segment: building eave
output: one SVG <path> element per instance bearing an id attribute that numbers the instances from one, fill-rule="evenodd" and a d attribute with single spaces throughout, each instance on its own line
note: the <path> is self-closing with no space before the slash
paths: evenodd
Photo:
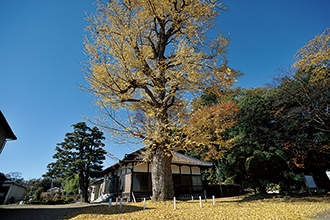
<path id="1" fill-rule="evenodd" d="M 2 127 L 6 133 L 6 139 L 13 140 L 17 140 L 17 138 L 13 132 L 6 119 L 0 109 L 0 126 L 2 126 Z"/>
<path id="2" fill-rule="evenodd" d="M 3 183 L 5 185 L 6 184 L 11 185 L 15 185 L 19 187 L 27 189 L 29 187 L 21 185 L 10 180 L 8 181 L 8 180 Z"/>
<path id="3" fill-rule="evenodd" d="M 174 152 L 171 164 L 179 165 L 196 166 L 207 168 L 212 166 L 214 165 L 210 162 L 203 161 L 183 154 L 176 152 Z M 123 159 L 112 165 L 104 169 L 102 172 L 103 175 L 110 172 L 115 170 L 119 167 L 133 162 L 144 162 L 142 158 L 138 156 L 143 152 L 144 148 L 142 148 L 129 154 L 126 154 Z"/>

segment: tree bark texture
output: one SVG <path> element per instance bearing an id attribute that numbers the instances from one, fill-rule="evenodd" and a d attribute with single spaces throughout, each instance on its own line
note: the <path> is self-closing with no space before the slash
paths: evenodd
<path id="1" fill-rule="evenodd" d="M 79 194 L 80 200 L 82 202 L 88 202 L 88 178 L 87 178 L 82 174 L 84 173 L 79 173 L 79 192 L 80 196 Z"/>
<path id="2" fill-rule="evenodd" d="M 163 147 L 157 147 L 152 155 L 151 162 L 151 167 L 152 189 L 152 201 L 163 201 L 171 199 L 173 199 L 174 195 L 174 190 L 172 176 L 171 163 L 172 159 L 172 155 L 168 156 L 166 152 Z"/>

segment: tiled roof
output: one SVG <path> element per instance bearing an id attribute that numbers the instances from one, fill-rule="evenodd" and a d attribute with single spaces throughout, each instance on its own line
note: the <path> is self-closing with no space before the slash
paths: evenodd
<path id="1" fill-rule="evenodd" d="M 192 157 L 175 152 L 173 153 L 172 164 L 193 165 L 198 166 L 209 166 L 209 167 L 213 166 L 212 163 L 200 160 Z"/>
<path id="2" fill-rule="evenodd" d="M 8 185 L 15 185 L 26 189 L 29 187 L 21 185 L 10 180 L 8 180 L 4 182 L 3 185 L 7 184 Z"/>
<path id="3" fill-rule="evenodd" d="M 214 165 L 210 162 L 203 161 L 177 152 L 175 152 L 173 153 L 172 164 L 183 165 L 198 166 L 211 167 Z M 143 153 L 143 148 L 126 155 L 125 156 L 121 161 L 114 164 L 104 169 L 103 172 L 107 172 L 111 170 L 116 169 L 122 164 L 122 165 L 130 162 L 138 161 L 142 161 L 141 154 L 142 151 Z"/>

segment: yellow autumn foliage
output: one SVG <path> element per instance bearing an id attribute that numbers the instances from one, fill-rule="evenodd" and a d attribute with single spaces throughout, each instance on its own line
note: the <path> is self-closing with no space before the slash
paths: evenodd
<path id="1" fill-rule="evenodd" d="M 330 75 L 330 29 L 328 28 L 321 34 L 316 36 L 311 40 L 306 43 L 303 47 L 299 49 L 295 56 L 296 60 L 292 67 L 297 68 L 302 71 L 308 72 L 312 68 L 313 75 L 311 77 L 312 82 L 322 81 L 328 83 L 330 79 L 329 77 Z"/>
<path id="2" fill-rule="evenodd" d="M 194 111 L 193 115 L 183 128 L 184 133 L 185 137 L 185 143 L 187 148 L 193 148 L 195 153 L 199 155 L 205 160 L 214 160 L 221 159 L 225 154 L 231 147 L 236 138 L 224 139 L 224 132 L 228 129 L 232 127 L 236 122 L 236 116 L 240 110 L 236 103 L 232 101 L 227 101 L 220 104 L 205 107 Z M 201 147 L 194 147 L 199 146 Z"/>
<path id="3" fill-rule="evenodd" d="M 192 99 L 206 93 L 220 95 L 221 91 L 229 91 L 236 79 L 243 74 L 229 67 L 226 57 L 229 39 L 220 33 L 212 38 L 207 34 L 210 29 L 216 27 L 214 23 L 220 13 L 226 9 L 220 0 L 109 0 L 107 1 L 98 1 L 98 11 L 87 19 L 90 24 L 87 28 L 89 34 L 85 39 L 85 51 L 87 58 L 85 65 L 85 76 L 89 84 L 88 90 L 94 95 L 100 108 L 101 118 L 98 122 L 99 126 L 113 135 L 120 141 L 133 138 L 141 140 L 148 150 L 152 168 L 153 200 L 166 200 L 174 194 L 171 175 L 166 175 L 170 172 L 172 154 L 185 140 L 172 133 L 183 131 L 182 127 L 192 118 L 190 104 Z"/>
<path id="4" fill-rule="evenodd" d="M 227 198 L 217 198 L 214 207 L 212 199 L 208 199 L 206 203 L 202 199 L 202 208 L 200 208 L 200 204 L 198 200 L 190 201 L 177 201 L 175 210 L 173 201 L 159 202 L 146 201 L 146 210 L 143 210 L 143 202 L 135 203 L 123 204 L 121 210 L 119 210 L 119 205 L 113 205 L 109 209 L 107 204 L 84 209 L 77 212 L 66 215 L 61 218 L 62 220 L 67 219 L 75 220 L 82 219 L 94 219 L 98 220 L 105 219 L 203 219 L 207 220 L 212 219 L 295 219 L 306 219 L 320 215 L 330 215 L 330 204 L 329 197 L 314 197 L 292 198 L 268 198 L 255 200 L 242 197 L 231 197 Z"/>
<path id="5" fill-rule="evenodd" d="M 100 106 L 103 120 L 100 120 L 100 125 L 119 138 L 141 138 L 145 145 L 170 143 L 173 147 L 175 140 L 168 141 L 171 137 L 170 131 L 177 130 L 189 120 L 190 107 L 189 103 L 193 96 L 198 96 L 206 92 L 217 94 L 221 91 L 228 91 L 241 73 L 231 68 L 227 64 L 226 56 L 229 39 L 220 34 L 211 40 L 207 34 L 208 30 L 215 27 L 214 22 L 220 13 L 226 9 L 219 0 L 178 0 L 174 1 L 156 0 L 113 0 L 111 1 L 100 1 L 98 11 L 88 18 L 90 25 L 86 27 L 89 34 L 85 39 L 85 52 L 88 58 L 85 64 L 85 75 L 90 86 L 88 90 L 94 94 L 97 99 L 96 104 Z M 123 119 L 118 117 L 124 115 Z M 123 110 L 128 112 L 123 114 Z"/>

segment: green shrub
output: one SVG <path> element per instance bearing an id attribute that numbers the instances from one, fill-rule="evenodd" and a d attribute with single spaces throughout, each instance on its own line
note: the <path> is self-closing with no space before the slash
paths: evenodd
<path id="1" fill-rule="evenodd" d="M 57 193 L 58 195 L 58 192 L 57 191 L 53 191 L 50 196 L 50 198 L 54 198 Z"/>
<path id="2" fill-rule="evenodd" d="M 41 187 L 37 189 L 34 194 L 34 199 L 32 200 L 36 201 L 39 201 L 41 198 L 41 194 L 43 190 L 43 188 Z"/>
<path id="3" fill-rule="evenodd" d="M 73 203 L 75 201 L 73 197 L 66 197 L 65 199 L 67 203 Z"/>
<path id="4" fill-rule="evenodd" d="M 63 196 L 59 194 L 60 195 L 55 195 L 52 200 L 53 204 L 66 204 L 68 203 L 66 197 Z"/>
<path id="5" fill-rule="evenodd" d="M 23 200 L 29 200 L 30 197 L 33 196 L 33 186 L 30 186 L 24 191 L 23 196 Z"/>
<path id="6" fill-rule="evenodd" d="M 58 194 L 54 196 L 52 200 L 53 200 L 53 201 L 62 199 L 62 195 L 61 195 Z"/>

